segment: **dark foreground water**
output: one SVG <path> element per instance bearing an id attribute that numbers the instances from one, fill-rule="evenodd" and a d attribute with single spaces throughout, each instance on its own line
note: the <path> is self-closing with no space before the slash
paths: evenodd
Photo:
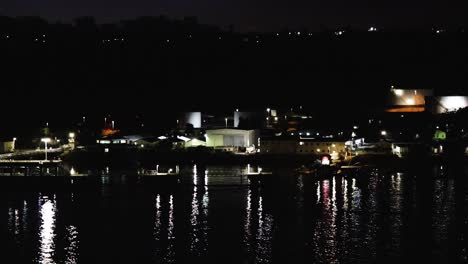
<path id="1" fill-rule="evenodd" d="M 290 169 L 277 169 L 281 179 L 278 184 L 263 188 L 240 185 L 235 175 L 242 171 L 243 167 L 223 167 L 185 168 L 183 182 L 178 188 L 143 188 L 125 183 L 131 176 L 121 176 L 118 171 L 103 179 L 106 183 L 97 191 L 34 193 L 3 192 L 0 198 L 0 221 L 1 263 L 272 263 L 393 263 L 410 262 L 433 263 L 466 263 L 468 259 L 468 183 L 466 167 L 441 167 L 437 165 L 426 169 L 418 168 L 402 173 L 388 173 L 378 172 L 368 178 L 350 178 L 332 177 L 325 179 L 317 179 L 311 176 L 293 176 Z"/>

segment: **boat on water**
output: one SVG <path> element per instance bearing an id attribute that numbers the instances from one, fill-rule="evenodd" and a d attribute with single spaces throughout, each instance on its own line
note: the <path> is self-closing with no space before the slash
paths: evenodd
<path id="1" fill-rule="evenodd" d="M 360 164 L 362 163 L 358 162 L 351 165 L 342 165 L 337 168 L 335 175 L 340 176 L 345 176 L 355 177 L 360 176 L 367 175 L 371 172 L 373 167 L 365 164 Z"/>
<path id="2" fill-rule="evenodd" d="M 139 171 L 139 175 L 142 176 L 176 176 L 180 175 L 180 171 L 179 166 L 175 166 L 174 168 L 171 167 L 164 170 L 165 169 L 161 169 L 159 165 L 156 165 L 156 169 L 153 170 L 143 169 Z"/>
<path id="3" fill-rule="evenodd" d="M 158 165 L 156 165 L 156 169 L 152 170 L 153 169 L 143 169 L 138 171 L 138 174 L 140 182 L 145 183 L 157 182 L 160 183 L 180 183 L 180 170 L 178 165 L 174 167 L 162 168 Z"/>
<path id="4" fill-rule="evenodd" d="M 273 181 L 276 177 L 277 176 L 274 172 L 264 171 L 261 167 L 257 167 L 257 169 L 256 170 L 250 166 L 250 163 L 247 167 L 247 170 L 243 176 L 243 177 L 247 177 L 251 184 L 260 184 L 269 183 Z"/>
<path id="5" fill-rule="evenodd" d="M 322 177 L 331 176 L 335 173 L 337 169 L 336 164 L 331 162 L 331 156 L 327 154 L 321 156 L 319 160 L 318 158 L 312 165 L 308 166 L 303 165 L 295 170 L 296 174 L 302 176 L 307 175 L 311 175 L 317 177 Z"/>

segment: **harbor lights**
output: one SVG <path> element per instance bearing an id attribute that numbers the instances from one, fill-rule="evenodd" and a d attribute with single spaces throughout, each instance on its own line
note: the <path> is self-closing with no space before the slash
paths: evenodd
<path id="1" fill-rule="evenodd" d="M 74 132 L 70 132 L 68 135 L 68 140 L 69 146 L 72 148 L 70 149 L 74 149 L 75 145 L 75 134 Z"/>
<path id="2" fill-rule="evenodd" d="M 41 142 L 44 142 L 45 144 L 45 160 L 49 159 L 47 157 L 47 143 L 48 143 L 52 140 L 49 138 L 43 138 L 42 137 Z"/>

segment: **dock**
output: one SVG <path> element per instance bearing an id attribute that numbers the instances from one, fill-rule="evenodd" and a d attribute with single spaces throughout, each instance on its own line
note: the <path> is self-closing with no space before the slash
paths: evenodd
<path id="1" fill-rule="evenodd" d="M 62 164 L 62 160 L 0 160 L 0 176 L 59 176 L 60 174 L 59 166 Z"/>
<path id="2" fill-rule="evenodd" d="M 0 160 L 0 189 L 8 191 L 31 191 L 54 190 L 66 190 L 82 188 L 87 189 L 92 186 L 97 186 L 99 183 L 99 177 L 93 177 L 86 175 L 71 175 L 61 168 L 62 162 L 61 160 Z"/>

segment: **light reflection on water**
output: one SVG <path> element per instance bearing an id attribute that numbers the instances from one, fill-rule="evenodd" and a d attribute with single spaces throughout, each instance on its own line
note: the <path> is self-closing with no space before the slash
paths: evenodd
<path id="1" fill-rule="evenodd" d="M 68 264 L 74 264 L 78 263 L 78 256 L 79 244 L 77 227 L 72 225 L 70 225 L 66 227 L 66 234 L 67 232 L 66 238 L 66 242 L 67 244 L 65 248 L 66 255 L 65 258 L 65 263 Z"/>
<path id="2" fill-rule="evenodd" d="M 4 197 L 7 205 L 0 207 L 4 216 L 2 226 L 12 239 L 3 238 L 2 242 L 8 243 L 36 263 L 80 263 L 81 257 L 102 254 L 99 248 L 105 243 L 109 249 L 114 247 L 134 249 L 134 241 L 105 235 L 96 243 L 92 237 L 105 229 L 118 234 L 123 227 L 131 230 L 144 247 L 138 250 L 142 252 L 148 251 L 148 263 L 182 263 L 200 261 L 216 263 L 221 259 L 232 263 L 311 262 L 339 263 L 344 262 L 402 262 L 407 258 L 420 254 L 415 245 L 425 245 L 425 252 L 437 262 L 462 262 L 467 259 L 468 202 L 467 185 L 464 179 L 449 178 L 437 169 L 431 178 L 426 175 L 416 178 L 406 173 L 376 174 L 367 178 L 330 177 L 321 179 L 305 176 L 281 175 L 281 183 L 273 186 L 253 186 L 223 187 L 223 174 L 229 175 L 226 179 L 230 186 L 239 180 L 232 177 L 246 168 L 190 166 L 186 171 L 190 172 L 181 188 L 173 190 L 151 190 L 131 192 L 131 188 L 115 191 L 111 185 L 104 196 L 100 191 L 95 196 L 85 193 L 65 195 L 32 195 Z M 111 213 L 110 221 L 100 221 L 95 214 L 103 210 Z M 131 220 L 132 226 L 121 225 L 119 218 Z M 101 203 L 101 199 L 108 199 L 108 203 Z M 118 254 L 128 254 L 124 251 Z"/>
<path id="3" fill-rule="evenodd" d="M 55 199 L 50 199 L 47 197 L 43 197 L 45 198 L 40 199 L 40 220 L 41 218 L 40 234 L 39 263 L 43 264 L 56 263 L 53 259 L 55 248 L 54 238 L 56 237 L 55 231 L 56 225 L 55 227 L 56 218 L 55 220 L 56 204 Z"/>

